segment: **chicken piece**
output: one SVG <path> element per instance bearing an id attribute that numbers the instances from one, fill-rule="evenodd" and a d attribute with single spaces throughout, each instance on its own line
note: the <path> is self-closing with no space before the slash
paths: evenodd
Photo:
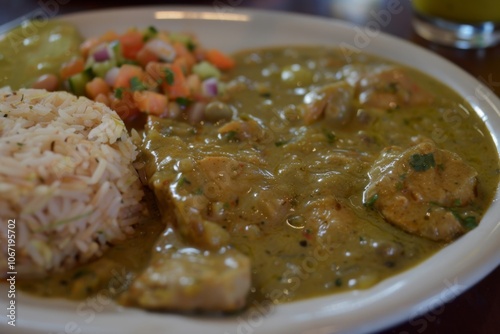
<path id="1" fill-rule="evenodd" d="M 304 107 L 305 111 L 304 116 L 304 120 L 306 124 L 312 123 L 324 117 L 327 121 L 333 125 L 337 125 L 342 126 L 347 124 L 350 120 L 352 118 L 354 109 L 352 103 L 354 96 L 354 88 L 346 82 L 342 81 L 323 86 L 314 90 L 313 90 L 304 96 Z"/>
<path id="2" fill-rule="evenodd" d="M 326 196 L 305 203 L 304 209 L 304 215 L 306 223 L 306 228 L 310 230 L 311 233 L 329 244 L 341 244 L 347 240 L 348 236 L 355 229 L 354 226 L 360 223 L 356 216 L 350 208 L 338 200 L 333 196 Z"/>
<path id="3" fill-rule="evenodd" d="M 131 305 L 153 310 L 200 311 L 226 312 L 239 310 L 244 306 L 251 282 L 250 261 L 248 257 L 231 248 L 222 248 L 216 251 L 205 251 L 189 247 L 181 243 L 171 229 L 167 229 L 156 245 L 157 253 L 154 254 L 150 264 L 132 283 L 127 292 L 121 297 L 124 304 Z"/>
<path id="4" fill-rule="evenodd" d="M 463 233 L 467 230 L 462 224 L 466 218 L 458 215 L 454 208 L 464 207 L 476 199 L 477 172 L 467 164 L 455 153 L 439 149 L 430 141 L 425 141 L 404 151 L 395 147 L 386 149 L 369 173 L 370 181 L 364 192 L 365 205 L 372 206 L 382 214 L 387 221 L 410 233 L 438 241 L 450 241 Z"/>
<path id="5" fill-rule="evenodd" d="M 388 67 L 381 67 L 362 76 L 357 83 L 357 91 L 359 102 L 364 106 L 385 109 L 395 109 L 401 106 L 412 106 L 427 105 L 433 101 L 433 96 L 422 88 L 409 76 L 407 72 L 400 68 Z"/>
<path id="6" fill-rule="evenodd" d="M 401 106 L 415 106 L 426 105 L 433 102 L 434 96 L 429 92 L 420 87 L 416 81 L 408 75 L 404 69 L 392 66 L 384 65 L 345 65 L 338 73 L 338 77 L 344 80 L 350 85 L 355 88 L 355 97 L 362 106 L 383 109 L 395 109 Z"/>

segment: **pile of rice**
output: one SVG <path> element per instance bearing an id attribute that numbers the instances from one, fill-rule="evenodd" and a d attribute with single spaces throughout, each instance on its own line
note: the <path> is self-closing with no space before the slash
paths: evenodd
<path id="1" fill-rule="evenodd" d="M 132 164 L 137 155 L 136 148 L 123 123 L 116 113 L 104 105 L 63 92 L 50 93 L 43 90 L 28 89 L 10 93 L 0 92 L 0 228 L 0 269 L 4 275 L 7 271 L 7 221 L 14 218 L 16 222 L 15 238 L 16 266 L 17 273 L 25 275 L 52 271 L 70 267 L 100 255 L 107 246 L 123 239 L 133 231 L 133 225 L 141 218 L 144 208 L 140 201 L 144 194 L 137 174 Z"/>

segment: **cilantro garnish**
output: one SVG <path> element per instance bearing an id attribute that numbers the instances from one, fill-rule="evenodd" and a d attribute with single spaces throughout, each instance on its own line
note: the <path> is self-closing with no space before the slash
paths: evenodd
<path id="1" fill-rule="evenodd" d="M 377 200 L 378 200 L 379 195 L 377 193 L 375 194 L 369 198 L 367 202 L 364 203 L 364 206 L 370 208 L 372 208 Z"/>
<path id="2" fill-rule="evenodd" d="M 336 138 L 335 132 L 324 129 L 323 132 L 326 138 L 328 143 L 331 144 L 335 142 Z"/>
<path id="3" fill-rule="evenodd" d="M 463 217 L 457 212 L 453 210 L 451 210 L 451 211 L 454 216 L 460 223 L 463 227 L 469 230 L 473 229 L 479 225 L 475 216 L 469 216 Z"/>
<path id="4" fill-rule="evenodd" d="M 119 87 L 121 88 L 117 88 L 114 93 L 114 96 L 118 99 L 122 99 L 123 95 L 123 88 Z"/>
<path id="5" fill-rule="evenodd" d="M 409 165 L 416 171 L 418 172 L 423 171 L 425 171 L 431 168 L 435 167 L 435 162 L 433 153 L 430 153 L 426 154 L 415 154 L 410 157 Z"/>
<path id="6" fill-rule="evenodd" d="M 189 39 L 186 44 L 187 49 L 191 52 L 193 52 L 195 50 L 196 46 L 196 44 L 190 39 Z"/>
<path id="7" fill-rule="evenodd" d="M 238 132 L 236 131 L 228 131 L 225 136 L 227 140 L 231 142 L 234 141 L 238 141 L 239 137 L 238 139 Z"/>
<path id="8" fill-rule="evenodd" d="M 284 140 L 283 141 L 279 141 L 275 142 L 275 146 L 278 147 L 280 147 L 288 143 L 290 141 Z"/>
<path id="9" fill-rule="evenodd" d="M 132 92 L 133 91 L 142 91 L 147 89 L 147 88 L 141 80 L 137 77 L 132 77 L 130 80 L 130 84 Z"/>
<path id="10" fill-rule="evenodd" d="M 179 105 L 180 106 L 185 107 L 189 105 L 191 102 L 191 100 L 187 98 L 183 97 L 179 97 L 175 100 Z"/>
<path id="11" fill-rule="evenodd" d="M 174 74 L 172 70 L 168 68 L 167 67 L 164 71 L 165 75 L 165 79 L 168 85 L 173 85 L 174 81 Z"/>

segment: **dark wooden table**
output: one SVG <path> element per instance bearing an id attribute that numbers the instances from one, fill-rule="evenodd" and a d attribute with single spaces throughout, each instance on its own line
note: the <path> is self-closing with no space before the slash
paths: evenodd
<path id="1" fill-rule="evenodd" d="M 459 50 L 429 43 L 416 35 L 411 26 L 411 8 L 409 0 L 364 0 L 360 1 L 348 0 L 220 0 L 193 1 L 138 0 L 0 0 L 0 26 L 33 11 L 43 10 L 50 15 L 57 15 L 85 10 L 140 5 L 202 5 L 216 7 L 230 6 L 241 7 L 249 7 L 293 12 L 338 18 L 360 24 L 373 20 L 373 13 L 387 8 L 392 4 L 400 4 L 403 9 L 381 29 L 390 34 L 409 40 L 442 56 L 457 64 L 485 84 L 500 97 L 500 46 L 479 50 Z M 429 311 L 421 316 L 380 332 L 386 334 L 441 333 L 467 333 L 487 334 L 500 333 L 500 268 L 498 268 L 474 286 L 446 304 Z"/>

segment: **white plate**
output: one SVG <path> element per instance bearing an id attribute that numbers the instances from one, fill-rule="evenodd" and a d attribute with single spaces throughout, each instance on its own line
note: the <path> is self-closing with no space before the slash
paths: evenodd
<path id="1" fill-rule="evenodd" d="M 386 280 L 368 290 L 350 292 L 276 306 L 261 305 L 248 313 L 239 316 L 214 318 L 155 313 L 117 306 L 102 298 L 92 299 L 76 303 L 57 300 L 38 299 L 19 292 L 17 298 L 18 311 L 17 328 L 23 333 L 181 333 L 227 334 L 238 333 L 358 333 L 378 330 L 400 322 L 409 321 L 443 303 L 454 298 L 492 271 L 500 262 L 500 221 L 500 203 L 498 193 L 493 204 L 478 227 L 415 268 Z M 140 27 L 154 25 L 161 30 L 196 32 L 203 44 L 229 51 L 245 48 L 285 44 L 341 44 L 347 52 L 355 48 L 415 67 L 439 79 L 467 98 L 487 124 L 498 146 L 500 138 L 500 100 L 482 84 L 454 65 L 431 53 L 404 41 L 379 33 L 375 30 L 367 31 L 335 20 L 279 13 L 232 9 L 222 13 L 215 8 L 189 7 L 143 7 L 118 10 L 90 12 L 60 17 L 77 25 L 85 36 L 98 35 L 110 29 L 122 31 L 133 25 Z M 2 314 L 0 325 L 0 333 L 10 332 L 13 328 L 7 325 L 7 318 Z M 7 293 L 3 284 L 0 299 L 5 306 Z"/>

